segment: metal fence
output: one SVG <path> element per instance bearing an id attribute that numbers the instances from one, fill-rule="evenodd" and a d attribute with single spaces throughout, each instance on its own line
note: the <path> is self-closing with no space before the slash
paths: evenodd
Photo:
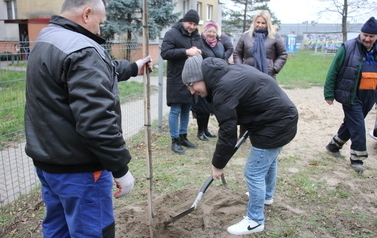
<path id="1" fill-rule="evenodd" d="M 25 83 L 28 52 L 22 50 L 14 54 L 3 47 L 0 51 L 9 53 L 0 53 L 0 160 L 0 228 L 4 226 L 11 220 L 15 213 L 13 204 L 22 196 L 28 193 L 39 186 L 39 181 L 36 175 L 32 161 L 24 152 L 25 143 L 23 117 L 25 101 Z M 122 104 L 122 110 L 123 114 L 122 123 L 123 132 L 126 139 L 131 137 L 144 128 L 144 99 L 139 96 L 138 99 Z M 152 120 L 158 119 L 162 122 L 161 118 L 167 110 L 166 107 L 162 75 L 159 77 L 150 77 L 150 81 L 151 85 L 158 88 L 158 92 L 151 95 L 150 106 Z M 109 50 L 112 56 L 119 58 L 120 52 L 124 52 L 131 46 L 120 42 L 115 43 L 104 47 Z M 130 79 L 129 81 L 134 81 L 143 82 L 143 76 L 139 76 Z M 134 43 L 131 50 L 136 50 L 140 47 Z M 40 202 L 38 201 L 29 201 L 32 202 Z"/>

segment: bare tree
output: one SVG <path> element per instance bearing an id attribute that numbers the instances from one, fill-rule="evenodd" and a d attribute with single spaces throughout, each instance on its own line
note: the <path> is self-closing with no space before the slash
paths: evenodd
<path id="1" fill-rule="evenodd" d="M 232 7 L 225 7 L 223 10 L 222 31 L 230 35 L 234 33 L 242 33 L 246 31 L 250 26 L 253 18 L 256 11 L 261 10 L 268 10 L 270 13 L 273 20 L 273 23 L 279 25 L 281 21 L 277 19 L 267 4 L 270 0 L 229 0 L 234 3 Z"/>
<path id="2" fill-rule="evenodd" d="M 350 22 L 354 22 L 359 21 L 367 16 L 372 16 L 371 14 L 375 13 L 376 9 L 377 9 L 376 5 L 376 1 L 370 0 L 319 0 L 322 2 L 327 2 L 330 4 L 325 9 L 319 12 L 320 15 L 331 13 L 335 13 L 339 14 L 341 18 L 342 30 L 343 40 L 345 41 L 347 40 L 348 24 Z"/>

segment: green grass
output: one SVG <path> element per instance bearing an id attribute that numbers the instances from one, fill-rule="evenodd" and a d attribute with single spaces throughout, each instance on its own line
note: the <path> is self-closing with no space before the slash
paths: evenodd
<path id="1" fill-rule="evenodd" d="M 24 117 L 25 91 L 25 85 L 26 71 L 0 70 L 0 135 L 0 147 L 4 147 L 8 142 L 16 140 L 14 138 L 20 139 L 19 133 L 21 135 L 24 127 L 23 115 Z M 143 98 L 143 83 L 132 81 L 119 82 L 119 94 L 121 102 L 122 103 Z M 155 92 L 157 87 L 151 86 L 151 92 Z"/>
<path id="2" fill-rule="evenodd" d="M 15 63 L 10 63 L 9 66 L 21 67 L 25 67 L 26 69 L 27 65 L 27 62 L 19 62 Z"/>
<path id="3" fill-rule="evenodd" d="M 313 51 L 304 50 L 302 51 L 298 51 L 294 54 L 289 54 L 288 59 L 285 65 L 281 71 L 277 76 L 277 82 L 282 85 L 282 87 L 287 89 L 302 88 L 309 88 L 313 86 L 323 86 L 329 67 L 330 66 L 334 56 L 334 54 L 314 54 Z"/>
<path id="4" fill-rule="evenodd" d="M 24 96 L 25 92 L 25 81 L 26 73 L 22 71 L 0 70 L 0 93 L 1 97 L 0 102 L 0 136 L 9 135 L 14 134 L 12 133 L 23 129 Z M 13 139 L 14 135 L 11 136 Z"/>

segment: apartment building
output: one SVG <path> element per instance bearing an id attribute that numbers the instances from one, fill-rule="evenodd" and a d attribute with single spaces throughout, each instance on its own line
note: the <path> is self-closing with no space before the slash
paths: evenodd
<path id="1" fill-rule="evenodd" d="M 30 41 L 34 41 L 36 38 L 40 30 L 48 24 L 51 15 L 58 15 L 64 0 L 0 0 L 0 32 L 4 33 L 0 35 L 0 41 L 20 41 L 22 32 L 27 32 Z M 209 20 L 213 20 L 219 22 L 221 25 L 221 15 L 223 0 L 185 0 L 187 1 L 177 0 L 176 3 L 175 12 L 181 12 L 182 16 L 190 9 L 196 9 L 200 15 L 201 21 L 199 25 L 199 29 L 201 32 L 202 25 Z"/>

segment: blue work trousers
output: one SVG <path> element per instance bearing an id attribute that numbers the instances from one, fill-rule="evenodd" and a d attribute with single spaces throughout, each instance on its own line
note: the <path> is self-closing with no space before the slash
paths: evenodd
<path id="1" fill-rule="evenodd" d="M 42 197 L 46 207 L 46 215 L 42 225 L 43 237 L 46 238 L 102 238 L 115 238 L 115 227 L 112 198 L 112 190 L 113 182 L 111 173 L 105 170 L 96 172 L 97 174 L 89 172 L 81 173 L 70 173 L 54 174 L 45 172 L 38 168 L 35 169 L 42 184 Z"/>

